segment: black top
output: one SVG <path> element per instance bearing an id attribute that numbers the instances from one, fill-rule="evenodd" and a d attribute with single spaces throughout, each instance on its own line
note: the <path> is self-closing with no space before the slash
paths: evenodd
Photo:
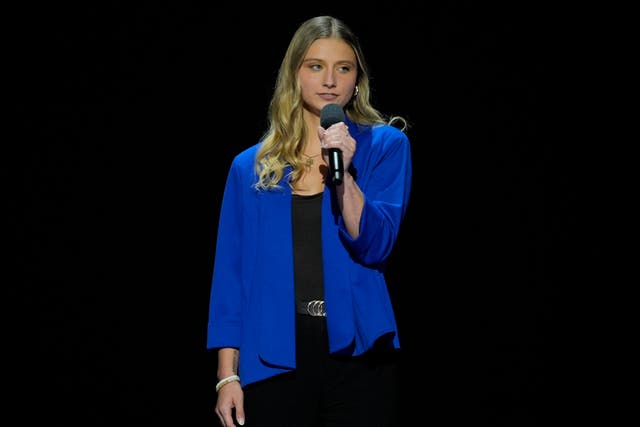
<path id="1" fill-rule="evenodd" d="M 292 221 L 294 264 L 294 277 L 296 301 L 324 300 L 323 270 L 321 232 L 321 217 L 323 193 L 312 195 L 292 195 Z"/>

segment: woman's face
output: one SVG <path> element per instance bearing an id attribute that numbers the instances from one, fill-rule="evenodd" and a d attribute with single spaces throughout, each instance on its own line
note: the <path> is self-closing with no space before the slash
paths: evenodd
<path id="1" fill-rule="evenodd" d="M 341 40 L 333 38 L 323 38 L 315 41 L 311 44 L 298 71 L 298 77 L 301 89 L 301 94 L 305 108 L 318 116 L 322 108 L 329 103 L 336 103 L 344 107 L 352 97 L 356 85 L 358 68 L 356 56 L 350 45 Z"/>

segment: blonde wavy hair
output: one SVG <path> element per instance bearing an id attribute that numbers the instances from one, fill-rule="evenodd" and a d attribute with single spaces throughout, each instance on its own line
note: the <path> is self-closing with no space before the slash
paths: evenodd
<path id="1" fill-rule="evenodd" d="M 355 53 L 357 61 L 357 92 L 344 108 L 346 116 L 354 123 L 366 125 L 401 123 L 400 128 L 404 131 L 407 126 L 406 120 L 399 116 L 387 118 L 370 104 L 370 94 L 369 73 L 359 41 L 352 31 L 342 21 L 330 16 L 318 16 L 303 22 L 296 31 L 290 42 L 278 72 L 274 93 L 271 99 L 268 110 L 269 127 L 262 137 L 262 143 L 256 157 L 255 166 L 258 179 L 254 186 L 257 190 L 269 190 L 280 188 L 279 183 L 287 166 L 292 168 L 287 180 L 290 187 L 294 188 L 304 174 L 304 161 L 303 157 L 304 143 L 307 139 L 307 133 L 303 117 L 303 103 L 297 73 L 311 44 L 317 39 L 326 38 L 335 38 L 343 40 L 350 45 Z"/>

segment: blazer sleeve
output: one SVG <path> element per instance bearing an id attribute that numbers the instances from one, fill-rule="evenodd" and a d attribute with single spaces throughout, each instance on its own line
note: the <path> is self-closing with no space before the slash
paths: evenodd
<path id="1" fill-rule="evenodd" d="M 384 262 L 390 255 L 397 238 L 409 202 L 412 179 L 412 162 L 410 142 L 405 133 L 392 126 L 386 126 L 373 130 L 370 152 L 366 154 L 366 159 L 361 162 L 364 170 L 359 172 L 357 181 L 364 195 L 364 205 L 360 223 L 360 234 L 355 240 L 350 237 L 342 220 L 340 224 L 341 237 L 350 249 L 353 256 L 365 265 L 377 265 Z"/>
<path id="2" fill-rule="evenodd" d="M 239 164 L 236 157 L 232 163 L 226 182 L 220 211 L 215 250 L 215 259 L 211 287 L 207 342 L 207 348 L 234 347 L 239 347 L 241 339 L 242 281 L 242 266 L 241 245 L 243 229 L 242 224 L 243 213 L 242 202 L 243 194 L 241 190 L 242 182 Z"/>

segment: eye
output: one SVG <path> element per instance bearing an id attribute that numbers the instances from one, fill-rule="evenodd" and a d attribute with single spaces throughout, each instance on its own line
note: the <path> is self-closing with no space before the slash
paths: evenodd
<path id="1" fill-rule="evenodd" d="M 309 66 L 308 66 L 311 70 L 318 71 L 322 69 L 322 67 L 321 65 L 316 63 L 317 64 L 309 64 Z"/>
<path id="2" fill-rule="evenodd" d="M 338 68 L 339 71 L 343 73 L 347 73 L 351 71 L 352 69 L 352 67 L 351 66 L 343 65 Z"/>

